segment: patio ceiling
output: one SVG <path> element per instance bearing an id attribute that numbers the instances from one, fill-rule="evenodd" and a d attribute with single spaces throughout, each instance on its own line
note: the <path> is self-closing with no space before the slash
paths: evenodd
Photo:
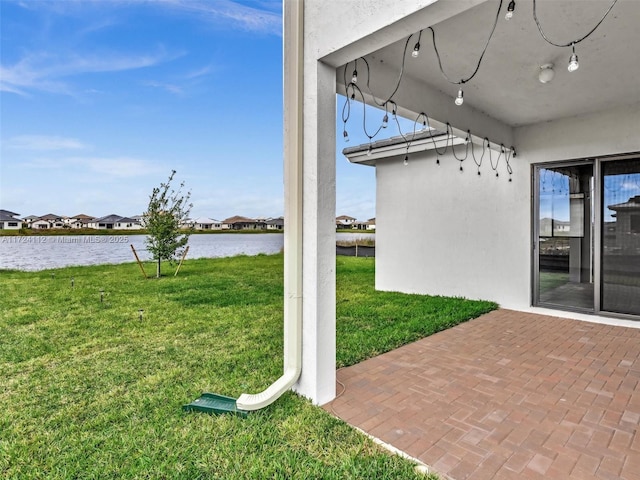
<path id="1" fill-rule="evenodd" d="M 456 108 L 483 114 L 510 128 L 606 110 L 640 102 L 640 58 L 636 50 L 640 42 L 640 0 L 619 0 L 599 28 L 587 39 L 575 46 L 581 66 L 572 74 L 566 70 L 572 48 L 559 48 L 545 42 L 539 32 L 533 17 L 532 1 L 517 0 L 514 17 L 508 22 L 504 17 L 508 2 L 504 0 L 495 32 L 476 77 L 464 85 L 464 106 Z M 444 71 L 454 80 L 467 77 L 473 72 L 492 27 L 499 1 L 487 0 L 433 25 Z M 583 36 L 594 27 L 611 4 L 609 0 L 538 0 L 537 14 L 545 34 L 554 42 L 564 44 Z M 422 85 L 427 92 L 438 92 L 451 97 L 451 105 L 459 87 L 447 82 L 439 70 L 430 31 L 423 30 L 419 58 L 412 58 L 410 54 L 417 39 L 417 34 L 409 41 L 403 83 Z M 365 56 L 371 66 L 371 79 L 374 93 L 392 91 L 390 80 L 395 80 L 401 67 L 403 51 L 408 34 L 417 32 L 406 30 L 415 20 L 406 24 L 403 38 Z M 544 84 L 539 81 L 540 65 L 554 64 L 555 76 L 551 82 Z M 363 79 L 366 71 L 363 62 L 358 62 L 358 71 Z M 338 82 L 342 84 L 344 65 L 338 68 Z M 404 96 L 404 107 L 415 112 Z M 350 79 L 352 62 L 347 69 Z M 337 90 L 344 93 L 344 85 Z M 385 80 L 376 80 L 376 74 Z"/>

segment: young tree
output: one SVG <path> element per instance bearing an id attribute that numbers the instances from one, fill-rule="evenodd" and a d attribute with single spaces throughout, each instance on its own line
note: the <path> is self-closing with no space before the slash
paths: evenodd
<path id="1" fill-rule="evenodd" d="M 146 241 L 147 249 L 153 254 L 153 259 L 157 261 L 157 271 L 156 275 L 159 279 L 161 272 L 161 260 L 167 260 L 171 261 L 182 254 L 192 230 L 180 228 L 186 223 L 193 205 L 189 203 L 191 192 L 182 195 L 183 181 L 176 192 L 172 189 L 171 184 L 177 171 L 173 170 L 166 183 L 161 183 L 159 187 L 155 187 L 152 192 L 147 210 L 143 215 L 144 223 L 148 233 Z"/>

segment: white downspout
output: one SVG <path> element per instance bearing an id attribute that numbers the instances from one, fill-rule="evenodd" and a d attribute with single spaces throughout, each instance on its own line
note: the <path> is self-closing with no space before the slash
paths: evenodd
<path id="1" fill-rule="evenodd" d="M 302 367 L 302 238 L 303 198 L 302 194 L 303 170 L 302 154 L 303 150 L 303 13 L 303 0 L 283 0 L 284 34 L 284 66 L 283 77 L 284 83 L 284 171 L 285 201 L 284 262 L 284 374 L 265 390 L 257 394 L 242 394 L 236 401 L 237 408 L 248 411 L 257 410 L 271 404 L 294 385 L 300 376 Z"/>

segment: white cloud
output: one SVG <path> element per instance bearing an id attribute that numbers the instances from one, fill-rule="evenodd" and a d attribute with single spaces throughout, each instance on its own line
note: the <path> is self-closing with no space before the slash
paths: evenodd
<path id="1" fill-rule="evenodd" d="M 640 181 L 632 182 L 634 181 L 627 181 L 622 184 L 622 188 L 623 190 L 627 190 L 633 192 L 640 192 Z"/>
<path id="2" fill-rule="evenodd" d="M 183 95 L 184 91 L 182 87 L 174 84 L 151 81 L 149 81 L 144 83 L 144 85 L 165 90 L 171 93 L 178 95 Z"/>
<path id="3" fill-rule="evenodd" d="M 39 170 L 48 169 L 62 170 L 63 169 L 69 169 L 76 174 L 84 174 L 99 175 L 103 178 L 129 178 L 145 176 L 164 172 L 168 169 L 162 166 L 144 159 L 123 156 L 121 157 L 79 157 L 53 158 L 39 158 L 23 164 L 24 167 L 34 168 Z"/>
<path id="4" fill-rule="evenodd" d="M 259 33 L 282 35 L 282 19 L 280 10 L 281 2 L 260 2 L 261 8 L 257 8 L 227 0 L 153 0 L 154 5 L 160 3 L 185 11 L 197 13 L 202 18 L 207 21 L 216 23 L 229 22 L 242 29 Z"/>
<path id="5" fill-rule="evenodd" d="M 181 53 L 170 54 L 162 50 L 152 54 L 127 55 L 123 54 L 96 54 L 86 55 L 74 54 L 66 56 L 46 53 L 28 54 L 12 66 L 0 66 L 0 91 L 28 95 L 31 90 L 72 95 L 74 90 L 64 80 L 79 74 L 94 73 L 115 72 L 138 69 L 154 66 L 174 59 L 182 55 Z"/>
<path id="6" fill-rule="evenodd" d="M 60 150 L 75 150 L 88 148 L 89 147 L 76 139 L 57 136 L 35 135 L 21 135 L 9 139 L 7 142 L 7 147 L 12 149 L 21 150 L 51 151 Z"/>

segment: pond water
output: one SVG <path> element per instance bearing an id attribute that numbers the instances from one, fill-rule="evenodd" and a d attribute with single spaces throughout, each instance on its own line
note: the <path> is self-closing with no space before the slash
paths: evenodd
<path id="1" fill-rule="evenodd" d="M 91 236 L 0 236 L 0 269 L 15 269 L 27 271 L 34 271 L 76 265 L 89 265 L 123 263 L 135 261 L 130 245 L 133 245 L 142 261 L 148 261 L 151 257 L 145 246 L 145 235 L 101 235 Z M 189 251 L 186 259 L 225 257 L 239 255 L 275 254 L 283 249 L 283 234 L 196 234 L 189 238 Z M 350 233 L 337 233 L 338 240 L 354 240 L 360 238 L 371 238 L 374 234 Z"/>

